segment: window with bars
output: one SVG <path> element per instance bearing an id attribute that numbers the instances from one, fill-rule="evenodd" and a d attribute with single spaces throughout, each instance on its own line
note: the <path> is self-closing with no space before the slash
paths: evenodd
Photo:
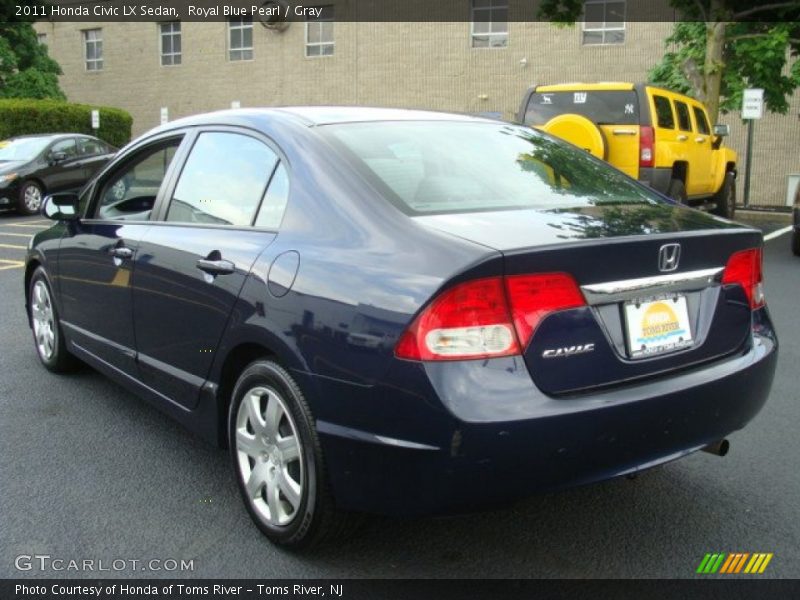
<path id="1" fill-rule="evenodd" d="M 102 29 L 91 29 L 83 31 L 85 58 L 85 67 L 87 71 L 98 71 L 103 69 L 103 50 Z"/>
<path id="2" fill-rule="evenodd" d="M 160 37 L 160 53 L 162 66 L 173 66 L 180 65 L 182 61 L 182 53 L 181 22 L 159 23 Z"/>
<path id="3" fill-rule="evenodd" d="M 508 44 L 508 0 L 471 0 L 471 44 L 473 48 L 505 48 Z"/>
<path id="4" fill-rule="evenodd" d="M 229 20 L 229 61 L 253 60 L 253 25 L 252 18 L 238 18 Z"/>
<path id="5" fill-rule="evenodd" d="M 625 40 L 625 16 L 626 4 L 624 0 L 587 0 L 584 5 L 584 18 L 582 34 L 582 41 L 584 45 L 605 45 L 622 44 Z"/>
<path id="6" fill-rule="evenodd" d="M 334 6 L 320 6 L 321 11 L 318 16 L 308 16 L 306 22 L 306 34 L 305 53 L 306 57 L 333 56 L 335 44 L 334 37 Z"/>

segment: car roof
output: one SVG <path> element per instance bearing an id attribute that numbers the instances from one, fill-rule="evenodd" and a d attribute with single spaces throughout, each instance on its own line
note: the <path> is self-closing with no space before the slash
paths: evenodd
<path id="1" fill-rule="evenodd" d="M 54 140 L 62 138 L 77 137 L 87 137 L 91 138 L 92 136 L 80 133 L 44 133 L 42 134 L 30 134 L 10 137 L 8 140 L 26 139 L 47 139 Z"/>
<path id="2" fill-rule="evenodd" d="M 219 125 L 229 124 L 234 125 L 246 123 L 257 128 L 268 120 L 277 121 L 289 121 L 309 127 L 341 123 L 396 121 L 449 121 L 498 123 L 494 120 L 470 115 L 442 112 L 407 109 L 347 106 L 288 106 L 290 107 L 246 108 L 224 110 L 185 117 L 157 127 L 148 132 L 148 135 L 188 126 Z"/>

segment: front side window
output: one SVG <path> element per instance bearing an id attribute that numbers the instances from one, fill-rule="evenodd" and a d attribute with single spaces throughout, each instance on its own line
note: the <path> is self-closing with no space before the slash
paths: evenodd
<path id="1" fill-rule="evenodd" d="M 306 44 L 305 48 L 306 57 L 329 56 L 334 54 L 334 6 L 321 6 L 319 16 L 308 16 L 306 23 Z"/>
<path id="2" fill-rule="evenodd" d="M 199 135 L 182 171 L 169 207 L 166 220 L 173 222 L 244 226 L 252 223 L 278 158 L 272 150 L 262 142 L 246 135 L 223 132 L 206 132 Z"/>
<path id="3" fill-rule="evenodd" d="M 253 60 L 253 23 L 251 18 L 238 18 L 229 20 L 229 61 Z"/>
<path id="4" fill-rule="evenodd" d="M 692 131 L 691 123 L 690 119 L 690 115 L 688 107 L 684 102 L 675 101 L 675 107 L 678 118 L 678 122 L 680 130 L 689 132 Z"/>
<path id="5" fill-rule="evenodd" d="M 87 71 L 98 71 L 103 69 L 103 50 L 102 29 L 83 30 L 85 61 L 85 67 Z"/>
<path id="6" fill-rule="evenodd" d="M 605 45 L 622 44 L 625 40 L 625 1 L 617 0 L 587 0 L 584 5 L 584 17 L 582 35 L 582 41 L 584 45 Z"/>
<path id="7" fill-rule="evenodd" d="M 148 220 L 169 167 L 181 142 L 179 137 L 156 145 L 141 151 L 103 181 L 97 204 L 94 210 L 95 218 L 117 220 Z"/>
<path id="8" fill-rule="evenodd" d="M 465 212 L 535 209 L 556 209 L 628 204 L 659 204 L 657 194 L 583 151 L 530 128 L 501 123 L 450 122 L 407 122 L 356 123 L 320 126 L 321 132 L 347 161 L 390 202 L 407 215 L 447 214 Z"/>
<path id="9" fill-rule="evenodd" d="M 693 107 L 694 114 L 697 127 L 699 133 L 706 135 L 710 134 L 710 129 L 709 124 L 704 111 L 698 107 Z"/>
<path id="10" fill-rule="evenodd" d="M 181 22 L 173 22 L 163 23 L 159 24 L 160 36 L 160 44 L 161 66 L 170 66 L 181 65 L 182 59 Z"/>
<path id="11" fill-rule="evenodd" d="M 68 159 L 75 158 L 77 155 L 77 149 L 75 139 L 71 138 L 67 139 L 61 140 L 52 145 L 50 152 L 51 156 L 58 154 L 62 155 Z"/>
<path id="12" fill-rule="evenodd" d="M 473 48 L 505 48 L 508 44 L 508 0 L 471 0 L 471 10 L 472 24 L 471 43 Z"/>
<path id="13" fill-rule="evenodd" d="M 673 112 L 669 99 L 663 96 L 655 95 L 653 97 L 656 113 L 658 127 L 663 128 L 674 129 L 675 123 Z"/>

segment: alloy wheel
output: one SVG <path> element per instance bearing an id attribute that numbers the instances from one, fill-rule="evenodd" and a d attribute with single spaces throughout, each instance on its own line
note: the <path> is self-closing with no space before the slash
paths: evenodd
<path id="1" fill-rule="evenodd" d="M 47 361 L 52 359 L 55 349 L 55 327 L 53 307 L 49 292 L 46 283 L 42 280 L 38 280 L 34 285 L 32 292 L 32 299 L 31 303 L 34 334 L 37 350 L 42 358 Z"/>
<path id="2" fill-rule="evenodd" d="M 236 454 L 239 471 L 245 484 L 247 498 L 257 515 L 268 525 L 284 527 L 292 522 L 299 512 L 304 492 L 304 472 L 301 443 L 295 423 L 284 401 L 277 392 L 270 388 L 260 386 L 251 389 L 244 394 L 238 409 L 236 421 Z"/>
<path id="3" fill-rule="evenodd" d="M 23 199 L 25 206 L 28 211 L 33 213 L 36 212 L 40 209 L 42 200 L 42 193 L 40 188 L 35 184 L 28 184 L 25 188 L 23 194 Z"/>

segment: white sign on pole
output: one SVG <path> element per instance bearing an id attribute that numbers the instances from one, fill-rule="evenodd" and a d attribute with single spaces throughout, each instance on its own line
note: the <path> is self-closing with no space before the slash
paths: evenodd
<path id="1" fill-rule="evenodd" d="M 99 129 L 100 123 L 100 117 L 99 110 L 92 110 L 91 113 L 91 124 L 92 128 L 96 130 Z"/>
<path id="2" fill-rule="evenodd" d="M 241 106 L 241 104 L 239 100 L 235 100 L 231 102 L 231 108 L 234 109 L 239 109 Z"/>
<path id="3" fill-rule="evenodd" d="M 761 119 L 763 115 L 763 98 L 764 90 L 758 88 L 744 89 L 742 109 L 742 119 Z"/>
<path id="4" fill-rule="evenodd" d="M 168 107 L 161 107 L 160 112 L 160 121 L 162 125 L 168 123 L 169 119 Z"/>

